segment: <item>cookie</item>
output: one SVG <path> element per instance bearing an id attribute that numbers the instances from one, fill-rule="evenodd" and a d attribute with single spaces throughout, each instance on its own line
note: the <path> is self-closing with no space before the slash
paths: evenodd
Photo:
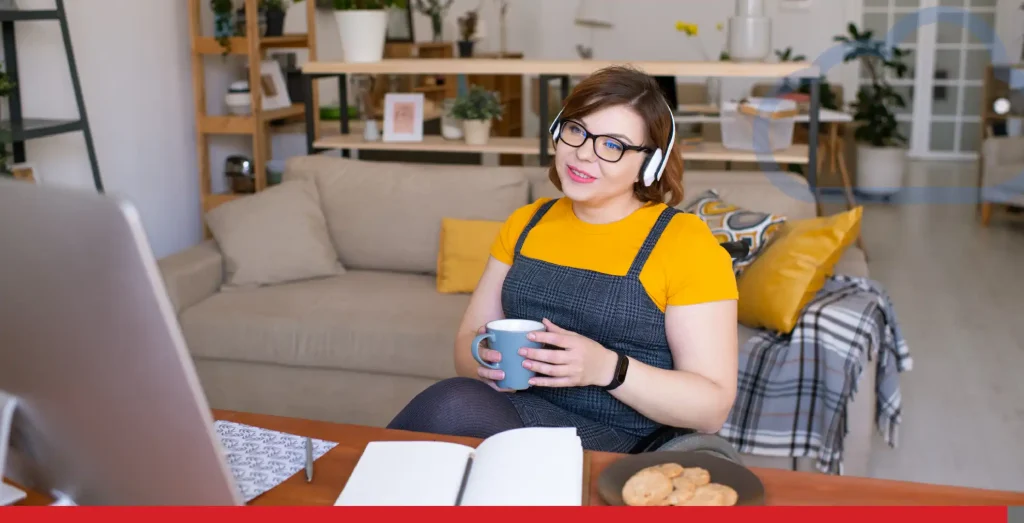
<path id="1" fill-rule="evenodd" d="M 673 479 L 673 484 L 674 490 L 669 495 L 667 499 L 667 505 L 679 506 L 682 505 L 691 499 L 695 494 L 697 487 L 693 482 L 685 478 L 679 477 Z"/>
<path id="2" fill-rule="evenodd" d="M 662 472 L 671 479 L 680 476 L 684 471 L 684 467 L 678 464 L 674 463 L 667 463 L 659 466 Z"/>
<path id="3" fill-rule="evenodd" d="M 682 504 L 686 506 L 731 506 L 736 504 L 738 500 L 738 495 L 735 490 L 730 487 L 720 484 L 712 483 L 698 487 L 691 498 Z"/>
<path id="4" fill-rule="evenodd" d="M 698 487 L 709 484 L 711 480 L 710 473 L 705 469 L 697 467 L 686 467 L 683 471 L 681 477 L 686 478 L 692 482 Z"/>
<path id="5" fill-rule="evenodd" d="M 648 468 L 635 473 L 624 485 L 622 491 L 623 501 L 630 506 L 655 506 L 662 505 L 673 489 L 672 481 L 657 468 Z"/>

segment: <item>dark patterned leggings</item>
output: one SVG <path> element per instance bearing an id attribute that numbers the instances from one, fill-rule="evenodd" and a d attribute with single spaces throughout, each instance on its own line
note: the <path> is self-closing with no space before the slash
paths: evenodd
<path id="1" fill-rule="evenodd" d="M 483 438 L 508 430 L 525 427 L 517 410 L 505 395 L 482 382 L 471 378 L 458 377 L 447 379 L 432 385 L 415 397 L 390 423 L 387 428 L 447 435 Z"/>

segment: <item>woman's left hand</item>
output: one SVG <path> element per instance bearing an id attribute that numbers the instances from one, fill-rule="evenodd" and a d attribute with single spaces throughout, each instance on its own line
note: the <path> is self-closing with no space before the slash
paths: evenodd
<path id="1" fill-rule="evenodd" d="M 618 358 L 616 353 L 604 347 L 600 343 L 573 332 L 561 328 L 544 318 L 547 331 L 532 332 L 528 336 L 529 340 L 565 349 L 521 348 L 519 354 L 525 357 L 524 367 L 539 374 L 543 374 L 551 377 L 539 376 L 531 378 L 529 382 L 533 386 L 556 387 L 570 387 L 596 385 L 605 386 L 611 381 Z"/>

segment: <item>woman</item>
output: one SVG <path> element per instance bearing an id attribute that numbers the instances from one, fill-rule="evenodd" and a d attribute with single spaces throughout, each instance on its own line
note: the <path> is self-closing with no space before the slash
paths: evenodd
<path id="1" fill-rule="evenodd" d="M 575 426 L 586 449 L 627 452 L 663 424 L 714 433 L 724 424 L 734 400 L 737 376 L 737 288 L 729 256 L 699 217 L 673 209 L 682 199 L 682 158 L 668 146 L 674 138 L 674 119 L 655 80 L 641 72 L 620 66 L 599 71 L 577 85 L 551 129 L 556 149 L 548 176 L 566 197 L 555 200 L 543 199 L 517 210 L 504 224 L 458 331 L 454 357 L 458 377 L 440 382 L 421 393 L 390 423 L 389 428 L 478 437 L 525 426 Z M 470 343 L 489 321 L 506 318 L 542 320 L 548 330 L 530 335 L 551 349 L 523 349 L 525 367 L 538 373 L 526 391 L 501 391 L 496 384 L 503 372 L 480 366 L 471 355 Z M 494 363 L 501 359 L 497 351 L 481 350 L 481 358 Z"/>

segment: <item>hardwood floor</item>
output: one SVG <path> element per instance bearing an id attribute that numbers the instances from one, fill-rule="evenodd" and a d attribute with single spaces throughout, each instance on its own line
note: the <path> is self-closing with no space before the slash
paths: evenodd
<path id="1" fill-rule="evenodd" d="M 863 228 L 872 278 L 882 282 L 892 298 L 916 367 L 901 378 L 905 414 L 898 449 L 886 449 L 880 439 L 872 458 L 872 477 L 1024 491 L 1024 340 L 1024 214 L 1012 215 L 996 211 L 989 228 L 982 227 L 974 204 L 866 204 Z M 909 186 L 975 187 L 975 163 L 917 162 L 912 163 L 907 180 Z"/>

